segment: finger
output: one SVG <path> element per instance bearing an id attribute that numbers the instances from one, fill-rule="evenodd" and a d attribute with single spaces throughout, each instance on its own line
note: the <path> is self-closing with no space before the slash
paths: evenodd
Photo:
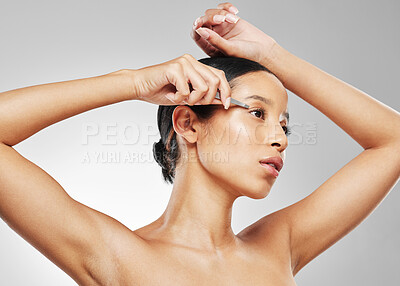
<path id="1" fill-rule="evenodd" d="M 205 80 L 207 84 L 209 89 L 208 91 L 200 101 L 204 104 L 212 104 L 215 98 L 217 91 L 219 90 L 221 102 L 218 103 L 225 105 L 227 100 L 231 95 L 231 89 L 225 75 L 225 72 L 219 69 L 201 63 L 191 56 L 189 56 L 188 59 L 193 66 L 201 75 Z"/>
<path id="2" fill-rule="evenodd" d="M 193 24 L 193 29 L 195 29 L 195 27 L 201 26 L 202 23 L 199 21 L 202 21 L 201 17 L 200 17 L 196 18 L 196 19 Z"/>
<path id="3" fill-rule="evenodd" d="M 201 27 L 203 28 L 198 28 L 196 31 L 197 34 L 205 40 L 211 45 L 218 50 L 227 55 L 231 55 L 229 51 L 234 47 L 232 47 L 230 42 L 222 37 L 217 33 L 210 29 Z"/>
<path id="4" fill-rule="evenodd" d="M 227 11 L 231 13 L 236 14 L 239 12 L 237 8 L 232 4 L 228 2 L 224 3 L 220 3 L 217 7 L 217 8 L 226 10 Z"/>
<path id="5" fill-rule="evenodd" d="M 190 35 L 191 37 L 195 42 L 204 52 L 211 57 L 223 57 L 227 55 L 217 49 L 213 46 L 206 41 L 208 40 L 203 39 L 199 34 L 192 29 Z"/>
<path id="6" fill-rule="evenodd" d="M 203 96 L 203 97 L 192 103 L 200 102 L 199 101 L 204 104 L 211 104 L 217 93 L 219 85 L 220 85 L 220 78 L 206 66 L 200 63 L 194 68 L 196 68 L 205 80 L 208 86 L 208 91 Z"/>
<path id="7" fill-rule="evenodd" d="M 201 99 L 204 95 L 208 93 L 209 89 L 209 86 L 206 81 L 203 77 L 203 75 L 198 72 L 189 60 L 188 59 L 186 65 L 185 63 L 184 71 L 187 82 L 189 82 L 193 89 L 190 93 L 189 97 L 185 99 L 188 105 L 192 105 Z"/>
<path id="8" fill-rule="evenodd" d="M 222 104 L 225 106 L 229 105 L 226 100 L 231 96 L 231 89 L 223 71 L 212 67 L 206 66 L 205 68 L 210 71 L 206 72 L 202 72 L 203 77 L 205 77 L 207 82 L 209 82 L 209 88 L 210 86 L 209 92 L 199 101 L 203 104 Z M 220 100 L 214 98 L 219 90 Z"/>
<path id="9" fill-rule="evenodd" d="M 225 22 L 226 23 L 237 23 L 237 21 L 241 18 L 229 12 L 224 10 L 218 9 L 208 9 L 204 15 L 196 19 L 192 27 L 193 31 L 200 27 L 206 27 L 211 29 L 213 27 L 212 26 L 220 24 Z"/>
<path id="10" fill-rule="evenodd" d="M 201 17 L 202 23 L 203 21 L 203 26 L 206 25 L 214 25 L 222 23 L 224 21 L 227 14 L 230 14 L 230 12 L 224 10 L 218 9 L 209 9 L 205 12 L 204 16 Z"/>
<path id="11" fill-rule="evenodd" d="M 220 96 L 220 99 L 223 104 L 226 108 L 227 105 L 229 105 L 228 98 L 232 97 L 231 96 L 231 88 L 226 78 L 225 73 L 224 71 L 211 67 L 212 72 L 219 78 L 219 84 L 218 88 Z"/>
<path id="12" fill-rule="evenodd" d="M 195 30 L 200 27 L 206 27 L 211 29 L 212 27 L 213 26 L 224 23 L 237 23 L 237 22 L 240 18 L 240 17 L 229 12 L 224 10 L 218 9 L 210 9 L 206 11 L 205 15 L 199 17 L 195 20 L 193 24 L 192 29 Z"/>
<path id="13" fill-rule="evenodd" d="M 176 104 L 180 102 L 190 94 L 190 91 L 189 86 L 182 68 L 179 68 L 174 70 L 172 69 L 168 69 L 166 73 L 166 76 L 169 82 L 175 86 L 176 91 L 173 95 L 173 93 L 169 93 L 166 95 L 169 100 Z"/>

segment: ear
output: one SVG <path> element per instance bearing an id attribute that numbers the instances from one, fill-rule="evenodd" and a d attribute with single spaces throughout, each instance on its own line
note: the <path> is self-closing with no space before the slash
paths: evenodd
<path id="1" fill-rule="evenodd" d="M 190 143 L 194 143 L 198 140 L 200 124 L 197 115 L 187 106 L 181 105 L 176 107 L 172 115 L 173 127 L 176 133 L 180 135 L 184 138 Z"/>

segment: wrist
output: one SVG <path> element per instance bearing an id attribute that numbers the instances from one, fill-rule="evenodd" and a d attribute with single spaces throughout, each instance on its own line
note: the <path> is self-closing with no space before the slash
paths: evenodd
<path id="1" fill-rule="evenodd" d="M 118 79 L 117 83 L 123 94 L 127 101 L 128 100 L 136 100 L 137 96 L 135 92 L 135 70 L 127 69 L 122 69 L 117 71 L 116 71 L 109 74 L 110 76 L 114 76 Z"/>
<path id="2" fill-rule="evenodd" d="M 291 67 L 292 63 L 290 62 L 292 59 L 292 54 L 285 49 L 277 43 L 275 42 L 269 51 L 268 56 L 264 57 L 261 64 L 268 68 L 285 86 L 287 78 L 286 77 L 287 73 L 291 71 Z"/>
<path id="3" fill-rule="evenodd" d="M 267 45 L 266 49 L 267 49 L 264 53 L 264 57 L 262 58 L 260 63 L 266 67 L 271 71 L 274 72 L 275 67 L 279 65 L 279 62 L 281 58 L 281 56 L 283 52 L 283 48 L 275 41 L 271 44 Z"/>

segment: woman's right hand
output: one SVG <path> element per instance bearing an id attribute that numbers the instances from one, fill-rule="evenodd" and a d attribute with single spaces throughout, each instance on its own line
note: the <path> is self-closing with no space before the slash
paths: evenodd
<path id="1" fill-rule="evenodd" d="M 140 100 L 159 105 L 178 105 L 185 104 L 192 105 L 215 104 L 223 104 L 230 105 L 231 90 L 223 71 L 201 63 L 192 56 L 188 54 L 184 55 L 172 60 L 159 64 L 135 70 L 133 74 L 133 88 L 134 98 Z M 221 100 L 215 98 L 218 89 L 219 91 Z"/>

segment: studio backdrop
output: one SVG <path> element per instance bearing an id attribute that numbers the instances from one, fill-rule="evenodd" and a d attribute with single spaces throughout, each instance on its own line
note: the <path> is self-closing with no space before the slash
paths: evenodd
<path id="1" fill-rule="evenodd" d="M 27 86 L 97 76 L 121 69 L 136 69 L 170 60 L 187 53 L 198 59 L 206 57 L 189 36 L 193 21 L 207 9 L 216 7 L 220 1 L 104 1 L 100 0 L 38 1 L 21 0 L 0 2 L 0 92 Z M 157 106 L 143 102 L 123 102 L 83 113 L 48 127 L 15 146 L 16 150 L 54 177 L 74 199 L 111 216 L 133 230 L 152 222 L 162 214 L 168 202 L 172 186 L 163 182 L 160 168 L 153 159 L 152 144 L 159 139 L 156 121 Z M 240 10 L 238 15 L 274 38 L 279 44 L 292 53 L 361 90 L 398 111 L 400 110 L 400 94 L 398 90 L 400 58 L 400 2 L 394 0 L 376 1 L 346 0 L 330 1 L 250 1 L 236 0 L 233 4 Z M 265 199 L 257 200 L 242 197 L 235 202 L 232 221 L 235 233 L 264 216 L 298 201 L 308 195 L 364 149 L 318 110 L 288 91 L 291 133 L 286 154 L 285 166 L 270 193 Z M 374 212 L 354 230 L 303 268 L 295 278 L 298 285 L 361 285 L 365 286 L 388 285 L 400 285 L 400 185 L 396 185 Z M 72 279 L 0 220 L 0 285 L 14 286 L 57 285 L 62 286 L 77 285 Z"/>

